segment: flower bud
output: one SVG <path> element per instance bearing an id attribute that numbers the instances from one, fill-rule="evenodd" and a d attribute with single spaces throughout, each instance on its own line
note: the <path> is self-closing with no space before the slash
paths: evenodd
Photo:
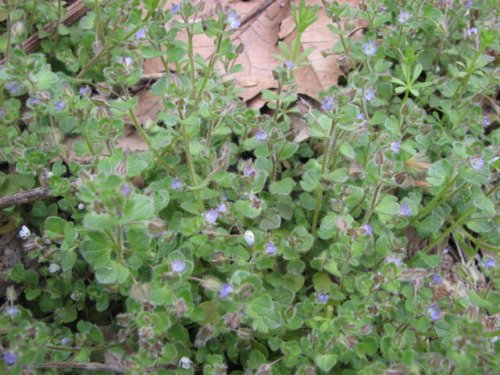
<path id="1" fill-rule="evenodd" d="M 224 320 L 225 323 L 230 329 L 235 330 L 239 327 L 241 319 L 241 318 L 240 314 L 236 313 L 230 313 L 228 314 L 227 314 Z"/>
<path id="2" fill-rule="evenodd" d="M 213 333 L 214 333 L 212 326 L 208 324 L 206 324 L 200 328 L 197 333 L 195 339 L 195 345 L 196 347 L 205 346 L 208 341 L 213 337 Z"/>
<path id="3" fill-rule="evenodd" d="M 220 281 L 215 278 L 216 277 L 211 276 L 207 276 L 202 280 L 201 285 L 204 289 L 210 290 L 212 291 L 216 291 L 220 289 L 221 285 Z"/>
<path id="4" fill-rule="evenodd" d="M 384 162 L 384 155 L 382 151 L 378 150 L 375 154 L 374 160 L 376 165 L 382 165 Z"/>
<path id="5" fill-rule="evenodd" d="M 253 246 L 255 242 L 255 237 L 253 232 L 249 230 L 246 230 L 244 234 L 244 238 L 246 242 L 249 246 Z"/>

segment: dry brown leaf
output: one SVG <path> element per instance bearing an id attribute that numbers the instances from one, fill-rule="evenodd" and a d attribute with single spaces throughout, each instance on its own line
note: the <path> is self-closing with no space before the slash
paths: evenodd
<path id="1" fill-rule="evenodd" d="M 207 0 L 203 13 L 198 16 L 202 19 L 215 16 L 215 8 L 218 3 L 224 8 L 229 8 L 237 12 L 242 20 L 242 26 L 232 35 L 233 43 L 237 45 L 241 44 L 245 47 L 234 63 L 242 65 L 243 70 L 226 78 L 235 80 L 236 84 L 243 89 L 240 95 L 243 100 L 248 101 L 258 96 L 263 90 L 277 88 L 277 83 L 272 76 L 273 69 L 280 63 L 275 56 L 280 54 L 278 43 L 280 39 L 290 45 L 295 35 L 294 25 L 291 16 L 290 0 L 280 0 L 276 1 L 264 0 L 243 1 L 225 0 L 221 1 Z M 318 19 L 302 36 L 302 49 L 313 48 L 314 50 L 308 57 L 309 66 L 304 66 L 297 70 L 296 74 L 298 93 L 307 95 L 319 101 L 319 93 L 338 83 L 338 77 L 343 74 L 338 62 L 339 56 L 330 54 L 331 49 L 337 41 L 337 37 L 327 27 L 332 21 L 328 18 L 320 0 L 309 0 L 308 5 L 318 4 L 320 7 L 318 13 Z M 158 111 L 161 107 L 161 101 L 148 94 L 139 92 L 138 118 L 143 123 L 148 120 L 154 120 Z M 208 60 L 214 52 L 214 40 L 201 33 L 193 37 L 194 53 Z M 152 74 L 164 71 L 164 67 L 159 59 L 151 59 L 144 62 L 144 74 Z M 260 108 L 263 104 L 262 100 L 256 100 L 251 104 Z M 177 36 L 182 40 L 187 40 L 187 34 L 183 31 Z M 349 2 L 354 6 L 358 6 L 359 0 L 344 0 Z M 169 9 L 176 1 L 168 1 L 164 9 Z M 224 75 L 223 67 L 218 65 L 219 73 Z M 321 52 L 329 51 L 327 57 Z M 301 138 L 307 136 L 302 133 Z"/>

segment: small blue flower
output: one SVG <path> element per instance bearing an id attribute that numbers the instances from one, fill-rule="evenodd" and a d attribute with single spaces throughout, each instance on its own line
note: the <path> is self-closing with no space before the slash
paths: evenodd
<path id="1" fill-rule="evenodd" d="M 395 153 L 399 153 L 400 151 L 400 142 L 395 142 L 397 141 L 390 143 L 390 150 Z"/>
<path id="2" fill-rule="evenodd" d="M 363 229 L 365 237 L 366 236 L 371 236 L 373 232 L 372 230 L 372 226 L 369 224 L 365 224 L 363 226 L 362 224 L 362 229 Z"/>
<path id="3" fill-rule="evenodd" d="M 465 9 L 467 9 L 471 8 L 472 4 L 472 0 L 466 0 L 464 6 Z"/>
<path id="4" fill-rule="evenodd" d="M 496 266 L 496 262 L 494 258 L 490 257 L 489 258 L 485 260 L 483 264 L 485 268 L 489 269 L 491 268 L 495 268 Z"/>
<path id="5" fill-rule="evenodd" d="M 82 96 L 87 96 L 87 94 L 88 94 L 90 90 L 89 86 L 81 86 L 79 90 L 79 94 Z"/>
<path id="6" fill-rule="evenodd" d="M 8 92 L 12 95 L 18 95 L 21 91 L 21 86 L 15 81 L 8 81 L 5 86 Z"/>
<path id="7" fill-rule="evenodd" d="M 375 90 L 372 88 L 367 88 L 364 92 L 364 97 L 366 101 L 370 101 L 374 99 L 376 94 Z"/>
<path id="8" fill-rule="evenodd" d="M 491 123 L 491 122 L 488 116 L 484 116 L 482 122 L 484 127 L 488 127 Z"/>
<path id="9" fill-rule="evenodd" d="M 288 61 L 285 61 L 285 66 L 288 67 L 286 68 L 290 70 L 294 68 L 295 66 L 294 62 L 290 60 L 286 60 Z"/>
<path id="10" fill-rule="evenodd" d="M 66 106 L 65 102 L 59 100 L 55 102 L 55 109 L 58 111 L 63 111 L 66 107 Z"/>
<path id="11" fill-rule="evenodd" d="M 222 214 L 227 212 L 227 207 L 225 203 L 222 203 L 218 205 L 216 209 L 217 212 Z"/>
<path id="12" fill-rule="evenodd" d="M 178 178 L 176 178 L 172 180 L 171 184 L 171 188 L 178 191 L 182 189 L 183 185 L 182 181 Z"/>
<path id="13" fill-rule="evenodd" d="M 227 298 L 233 291 L 233 287 L 231 284 L 227 283 L 226 283 L 222 285 L 219 291 L 219 296 L 222 298 Z"/>
<path id="14" fill-rule="evenodd" d="M 185 271 L 186 267 L 186 265 L 184 261 L 180 259 L 173 261 L 171 264 L 172 271 L 176 273 L 181 273 Z"/>
<path id="15" fill-rule="evenodd" d="M 267 133 L 263 130 L 259 130 L 255 135 L 255 138 L 260 141 L 265 141 L 268 137 Z"/>
<path id="16" fill-rule="evenodd" d="M 129 196 L 132 192 L 132 188 L 128 185 L 124 185 L 121 189 L 120 191 L 122 195 L 127 196 Z"/>
<path id="17" fill-rule="evenodd" d="M 411 208 L 408 204 L 404 203 L 400 206 L 400 213 L 401 215 L 406 217 L 411 216 L 412 212 Z"/>
<path id="18" fill-rule="evenodd" d="M 321 107 L 321 109 L 327 111 L 331 111 L 334 109 L 335 105 L 334 101 L 332 97 L 326 97 L 323 101 Z"/>
<path id="19" fill-rule="evenodd" d="M 40 104 L 40 100 L 38 98 L 34 97 L 29 97 L 26 102 L 27 106 L 32 107 L 36 106 L 36 105 Z"/>
<path id="20" fill-rule="evenodd" d="M 219 215 L 216 209 L 211 209 L 204 214 L 205 221 L 210 224 L 215 224 L 217 220 Z"/>
<path id="21" fill-rule="evenodd" d="M 390 256 L 386 258 L 386 261 L 388 264 L 391 263 L 395 264 L 398 268 L 399 267 L 402 265 L 402 262 L 400 258 L 394 256 Z"/>
<path id="22" fill-rule="evenodd" d="M 270 242 L 267 242 L 265 250 L 267 254 L 272 255 L 276 253 L 277 249 L 275 245 L 272 241 L 268 241 Z"/>
<path id="23" fill-rule="evenodd" d="M 329 298 L 328 294 L 323 292 L 319 292 L 321 293 L 318 293 L 316 298 L 318 303 L 322 304 L 326 304 L 328 302 Z"/>
<path id="24" fill-rule="evenodd" d="M 399 15 L 398 20 L 400 23 L 404 23 L 411 19 L 412 17 L 412 16 L 411 12 L 405 11 L 401 11 Z"/>
<path id="25" fill-rule="evenodd" d="M 5 363 L 9 366 L 11 366 L 15 364 L 17 360 L 17 355 L 15 352 L 11 351 L 7 351 L 2 354 L 2 357 Z"/>
<path id="26" fill-rule="evenodd" d="M 377 44 L 373 41 L 368 41 L 368 42 L 364 44 L 363 49 L 364 53 L 368 56 L 372 56 L 376 54 L 377 50 Z"/>
<path id="27" fill-rule="evenodd" d="M 441 314 L 441 310 L 439 308 L 436 304 L 432 304 L 428 309 L 427 312 L 431 319 L 435 321 L 439 319 Z"/>
<path id="28" fill-rule="evenodd" d="M 480 170 L 484 167 L 485 163 L 483 159 L 481 158 L 476 158 L 472 160 L 471 163 L 470 162 L 472 168 L 476 170 Z"/>
<path id="29" fill-rule="evenodd" d="M 176 4 L 172 5 L 171 13 L 176 14 L 180 12 L 181 10 L 181 5 L 177 4 Z"/>
<path id="30" fill-rule="evenodd" d="M 441 276 L 437 274 L 433 274 L 435 275 L 432 275 L 432 282 L 437 285 L 437 284 L 441 284 L 442 280 Z"/>
<path id="31" fill-rule="evenodd" d="M 8 316 L 12 318 L 16 316 L 19 312 L 18 308 L 15 306 L 8 306 L 5 311 Z"/>
<path id="32" fill-rule="evenodd" d="M 248 177 L 255 177 L 256 173 L 256 172 L 252 165 L 250 164 L 245 164 L 243 168 L 243 176 Z"/>
<path id="33" fill-rule="evenodd" d="M 60 341 L 60 344 L 65 346 L 69 344 L 71 341 L 71 339 L 67 337 L 64 337 L 66 338 L 62 338 Z"/>
<path id="34" fill-rule="evenodd" d="M 468 28 L 466 31 L 467 36 L 470 38 L 472 38 L 478 35 L 479 32 L 477 28 L 475 27 L 471 27 L 473 28 Z"/>
<path id="35" fill-rule="evenodd" d="M 122 60 L 122 64 L 124 64 L 126 68 L 129 68 L 133 61 L 131 57 L 123 57 Z"/>
<path id="36" fill-rule="evenodd" d="M 138 30 L 135 34 L 135 38 L 138 39 L 145 39 L 146 37 L 146 33 L 144 28 L 142 28 Z"/>
<path id="37" fill-rule="evenodd" d="M 240 18 L 238 15 L 235 11 L 230 11 L 227 17 L 227 21 L 231 29 L 237 29 L 239 26 L 240 28 L 241 22 Z"/>

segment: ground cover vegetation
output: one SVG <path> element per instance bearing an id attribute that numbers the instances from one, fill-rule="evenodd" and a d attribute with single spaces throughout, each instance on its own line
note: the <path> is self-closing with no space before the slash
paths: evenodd
<path id="1" fill-rule="evenodd" d="M 497 225 L 499 142 L 497 94 L 498 58 L 497 2 L 493 0 L 394 1 L 238 1 L 88 0 L 83 1 L 3 0 L 0 4 L 0 222 L 1 264 L 0 372 L 6 374 L 112 373 L 133 374 L 493 374 L 498 372 L 499 305 L 497 256 L 500 234 Z M 238 11 L 240 4 L 255 5 L 253 18 L 277 8 L 289 11 L 294 32 L 286 41 L 278 41 L 272 76 L 273 87 L 261 90 L 258 108 L 241 99 L 245 89 L 234 75 L 246 68 L 236 62 L 240 55 L 258 53 L 259 45 L 243 46 L 232 37 L 253 22 Z M 301 69 L 310 68 L 313 51 L 301 39 L 317 25 L 320 13 L 329 20 L 322 34 L 336 37 L 322 57 L 335 56 L 342 69 L 338 82 L 311 99 L 299 90 Z M 160 102 L 148 120 L 137 113 L 139 85 Z M 198 54 L 194 39 L 205 34 L 213 47 L 208 57 Z M 154 58 L 164 67 L 164 73 L 146 76 L 143 62 Z M 82 5 L 77 21 L 65 17 L 75 3 Z M 36 34 L 36 48 L 23 42 Z M 130 149 L 133 139 L 142 149 Z"/>

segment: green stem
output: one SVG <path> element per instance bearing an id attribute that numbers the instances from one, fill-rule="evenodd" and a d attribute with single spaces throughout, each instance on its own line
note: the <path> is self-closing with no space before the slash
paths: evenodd
<path id="1" fill-rule="evenodd" d="M 5 62 L 6 64 L 9 59 L 10 55 L 11 42 L 12 36 L 12 20 L 11 15 L 10 0 L 6 0 L 7 14 L 7 43 L 5 55 Z"/>
<path id="2" fill-rule="evenodd" d="M 196 87 L 195 70 L 194 61 L 193 40 L 193 33 L 190 26 L 186 29 L 187 30 L 188 38 L 188 51 L 187 51 L 189 62 L 189 71 L 192 84 L 192 92 L 194 96 L 196 92 Z M 185 23 L 189 22 L 185 19 Z"/>
<path id="3" fill-rule="evenodd" d="M 191 185 L 194 187 L 198 185 L 197 179 L 196 175 L 193 161 L 191 157 L 190 144 L 189 136 L 188 132 L 184 123 L 184 117 L 180 108 L 178 108 L 179 115 L 184 147 L 185 155 L 188 166 L 190 177 Z M 199 190 L 195 190 L 196 199 L 197 199 L 200 210 L 204 212 L 204 205 Z"/>
<path id="4" fill-rule="evenodd" d="M 447 192 L 448 192 L 455 182 L 457 176 L 453 176 L 448 182 L 438 195 L 435 196 L 420 213 L 413 218 L 410 222 L 411 225 L 415 223 L 435 209 L 439 205 L 440 205 L 442 201 L 446 199 Z M 462 185 L 458 188 L 460 189 L 465 185 Z M 454 192 L 450 193 L 454 195 Z"/>
<path id="5" fill-rule="evenodd" d="M 498 251 L 498 247 L 485 243 L 481 241 L 473 236 L 466 230 L 462 227 L 459 229 L 460 233 L 461 233 L 477 246 L 480 247 L 484 248 L 491 251 Z"/>
<path id="6" fill-rule="evenodd" d="M 221 33 L 218 37 L 216 44 L 216 48 L 210 60 L 208 67 L 206 71 L 201 85 L 199 89 L 192 107 L 196 111 L 198 105 L 201 100 L 202 95 L 209 78 L 212 74 L 215 64 L 217 60 L 217 57 L 221 48 L 223 39 L 224 33 Z"/>
<path id="7" fill-rule="evenodd" d="M 365 215 L 363 222 L 366 223 L 368 222 L 378 201 L 378 197 L 382 188 L 382 184 L 378 183 L 375 189 L 373 197 L 369 208 Z"/>
<path id="8" fill-rule="evenodd" d="M 453 100 L 454 100 L 460 95 L 467 84 L 474 71 L 474 68 L 477 60 L 481 54 L 482 53 L 482 49 L 478 49 L 480 50 L 477 50 L 472 61 L 468 67 L 466 75 L 464 77 L 455 91 L 453 95 Z"/>
<path id="9" fill-rule="evenodd" d="M 121 225 L 118 225 L 117 232 L 117 258 L 120 263 L 124 264 L 123 249 L 123 230 Z"/>
<path id="10" fill-rule="evenodd" d="M 476 209 L 475 207 L 471 207 L 460 216 L 457 221 L 452 224 L 449 228 L 430 243 L 423 249 L 419 251 L 425 253 L 426 253 L 432 249 L 435 245 L 439 243 L 446 237 L 456 229 L 457 227 L 462 226 L 469 217 Z"/>
<path id="11" fill-rule="evenodd" d="M 134 126 L 137 132 L 141 138 L 148 146 L 148 147 L 152 152 L 155 158 L 165 169 L 166 170 L 170 172 L 173 172 L 169 165 L 168 165 L 159 153 L 153 146 L 148 136 L 140 125 L 132 108 L 130 108 L 128 112 Z"/>
<path id="12" fill-rule="evenodd" d="M 335 135 L 336 123 L 332 119 L 332 124 L 329 133 L 328 137 L 325 141 L 325 145 L 326 151 L 323 157 L 321 172 L 321 178 L 328 172 L 330 156 L 333 149 L 335 147 L 336 139 Z M 311 234 L 315 235 L 318 223 L 324 189 L 320 181 L 320 186 L 318 187 L 316 195 L 315 210 L 313 216 L 313 220 L 311 230 Z"/>

